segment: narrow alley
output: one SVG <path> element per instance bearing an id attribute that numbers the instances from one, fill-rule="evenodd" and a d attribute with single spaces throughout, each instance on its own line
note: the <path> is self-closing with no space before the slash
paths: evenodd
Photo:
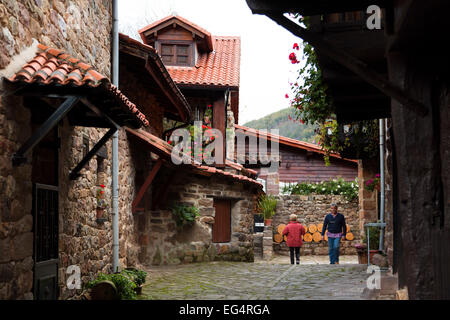
<path id="1" fill-rule="evenodd" d="M 176 300 L 275 300 L 301 300 L 305 299 L 326 300 L 359 300 L 363 299 L 362 293 L 366 286 L 367 279 L 370 275 L 366 272 L 368 265 L 359 265 L 353 256 L 344 256 L 340 265 L 328 265 L 326 256 L 303 257 L 300 265 L 289 265 L 289 257 L 283 256 L 279 256 L 269 261 L 257 260 L 253 263 L 231 262 L 213 262 L 181 265 L 175 266 L 156 266 L 149 269 L 147 283 L 144 287 L 141 299 Z"/>

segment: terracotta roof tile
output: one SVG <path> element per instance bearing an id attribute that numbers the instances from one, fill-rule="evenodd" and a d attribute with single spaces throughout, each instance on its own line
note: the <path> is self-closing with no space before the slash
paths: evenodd
<path id="1" fill-rule="evenodd" d="M 35 83 L 49 86 L 56 84 L 73 88 L 97 88 L 101 86 L 106 90 L 107 94 L 111 95 L 127 112 L 132 113 L 141 124 L 148 127 L 149 123 L 144 114 L 141 113 L 135 105 L 112 84 L 107 77 L 94 70 L 92 66 L 70 56 L 59 49 L 51 48 L 38 43 L 38 51 L 33 59 L 27 63 L 16 73 L 6 81 L 11 84 L 15 84 L 19 86 L 26 85 L 30 85 Z"/>
<path id="2" fill-rule="evenodd" d="M 216 86 L 239 87 L 240 75 L 240 37 L 213 36 L 213 51 L 208 53 L 200 53 L 195 67 L 188 67 L 166 66 L 171 76 L 177 84 L 209 86 Z"/>
<path id="3" fill-rule="evenodd" d="M 269 140 L 276 139 L 281 144 L 287 145 L 292 147 L 323 154 L 325 153 L 320 146 L 315 144 L 302 141 L 286 137 L 274 134 L 267 132 L 263 132 L 256 129 L 251 128 L 240 125 L 235 124 L 235 129 L 241 130 L 246 133 L 255 135 L 266 138 Z M 339 154 L 331 153 L 330 156 L 341 159 L 351 162 L 358 162 L 357 160 L 342 158 Z"/>
<path id="4" fill-rule="evenodd" d="M 171 154 L 173 147 L 163 140 L 153 135 L 146 131 L 140 129 L 138 130 L 134 130 L 129 128 L 125 128 L 127 132 L 128 132 L 142 140 L 146 143 L 151 147 L 151 151 L 157 154 L 161 157 L 165 159 L 171 159 Z M 187 166 L 192 170 L 196 170 L 207 173 L 211 175 L 218 175 L 230 178 L 234 180 L 240 181 L 244 181 L 255 185 L 262 188 L 262 184 L 256 180 L 245 176 L 228 172 L 196 162 L 192 157 L 188 156 L 191 161 Z"/>

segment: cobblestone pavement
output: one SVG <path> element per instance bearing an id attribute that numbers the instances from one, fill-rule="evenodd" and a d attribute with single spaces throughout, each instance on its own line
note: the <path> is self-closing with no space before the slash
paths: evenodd
<path id="1" fill-rule="evenodd" d="M 367 265 L 357 265 L 357 257 L 341 257 L 341 265 L 329 265 L 326 257 L 302 257 L 301 265 L 291 265 L 287 256 L 279 256 L 269 261 L 257 260 L 253 263 L 235 262 L 215 262 L 188 264 L 175 266 L 160 266 L 149 268 L 147 283 L 144 287 L 142 299 L 149 299 L 180 300 L 184 299 L 221 300 L 259 300 L 321 299 L 360 300 L 368 275 L 366 271 Z"/>

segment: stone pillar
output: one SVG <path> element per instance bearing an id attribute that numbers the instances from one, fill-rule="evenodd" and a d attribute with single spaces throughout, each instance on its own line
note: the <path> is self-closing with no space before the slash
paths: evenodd
<path id="1" fill-rule="evenodd" d="M 272 258 L 273 254 L 273 231 L 272 226 L 265 226 L 264 230 L 263 243 L 263 257 L 265 260 L 269 260 Z"/>
<path id="2" fill-rule="evenodd" d="M 361 236 L 365 233 L 364 224 L 371 222 L 376 222 L 378 217 L 377 212 L 377 194 L 376 189 L 372 192 L 365 189 L 365 185 L 367 181 L 375 177 L 378 172 L 378 163 L 376 158 L 372 160 L 358 160 L 358 180 L 360 181 L 359 190 L 359 210 L 360 226 Z"/>
<path id="3" fill-rule="evenodd" d="M 254 239 L 254 243 L 253 241 L 254 247 L 254 256 L 260 258 L 264 257 L 263 256 L 263 234 L 261 233 L 257 233 L 253 235 Z"/>
<path id="4" fill-rule="evenodd" d="M 266 180 L 266 193 L 269 194 L 274 195 L 278 195 L 279 193 L 279 176 L 278 172 L 270 173 L 270 171 L 267 175 Z"/>

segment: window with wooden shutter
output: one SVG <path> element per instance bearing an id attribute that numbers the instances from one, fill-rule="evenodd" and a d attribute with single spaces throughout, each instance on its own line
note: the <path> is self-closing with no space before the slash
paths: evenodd
<path id="1" fill-rule="evenodd" d="M 164 63 L 168 65 L 191 66 L 192 58 L 191 51 L 191 45 L 187 44 L 161 44 L 161 58 Z"/>
<path id="2" fill-rule="evenodd" d="M 231 204 L 229 200 L 214 199 L 213 205 L 215 209 L 215 221 L 213 225 L 212 232 L 212 241 L 216 243 L 231 242 Z"/>

